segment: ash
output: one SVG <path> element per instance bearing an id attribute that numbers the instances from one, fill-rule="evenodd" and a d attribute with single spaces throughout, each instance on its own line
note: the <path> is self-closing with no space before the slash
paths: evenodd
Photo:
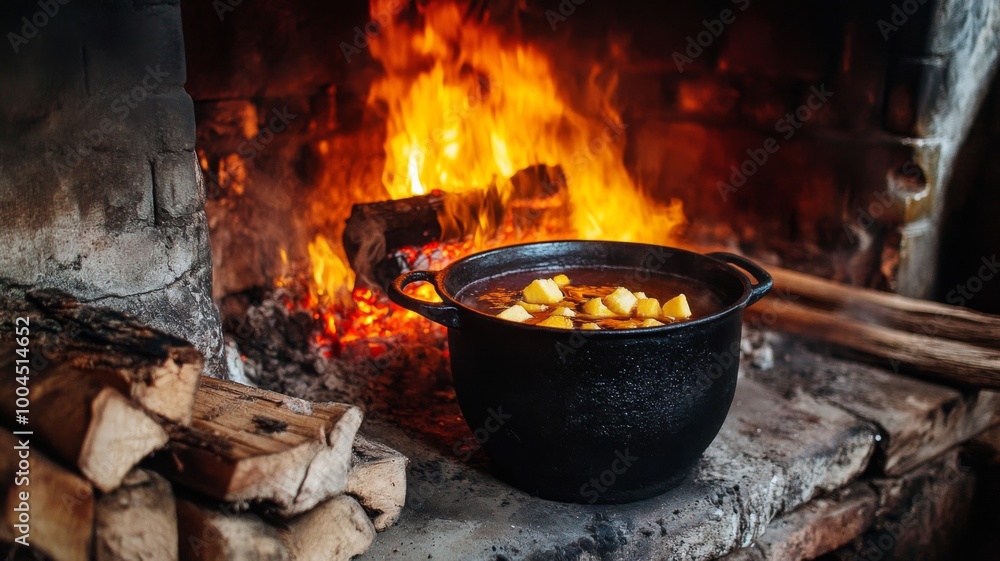
<path id="1" fill-rule="evenodd" d="M 225 297 L 220 305 L 226 337 L 238 347 L 243 370 L 249 383 L 304 400 L 345 402 L 361 406 L 369 415 L 383 413 L 395 417 L 419 418 L 442 408 L 449 409 L 448 414 L 457 413 L 448 362 L 446 330 L 422 318 L 409 321 L 411 329 L 385 337 L 369 337 L 345 343 L 330 338 L 324 329 L 323 320 L 312 310 L 299 308 L 295 303 L 301 300 L 293 289 L 272 288 L 251 290 Z"/>

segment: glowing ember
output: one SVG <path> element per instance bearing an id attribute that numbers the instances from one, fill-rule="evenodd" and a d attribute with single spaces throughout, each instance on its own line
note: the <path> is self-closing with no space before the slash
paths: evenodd
<path id="1" fill-rule="evenodd" d="M 457 244 L 438 244 L 414 250 L 405 258 L 412 263 L 421 254 L 438 266 L 481 248 L 516 242 L 564 237 L 669 243 L 685 221 L 679 201 L 666 204 L 649 199 L 631 179 L 623 163 L 625 125 L 610 103 L 617 82 L 595 63 L 584 92 L 574 85 L 559 85 L 550 57 L 533 45 L 507 36 L 502 27 L 463 19 L 464 8 L 456 0 L 418 4 L 416 21 L 397 20 L 383 26 L 378 36 L 371 39 L 371 54 L 384 66 L 385 74 L 371 89 L 368 104 L 386 112 L 385 166 L 382 184 L 390 197 L 396 199 L 425 194 L 434 190 L 458 193 L 490 189 L 501 205 L 511 204 L 512 179 L 518 171 L 539 165 L 561 168 L 565 174 L 570 208 L 558 224 L 536 224 L 529 233 L 496 221 L 483 210 L 471 220 L 452 220 L 465 226 L 465 241 Z M 416 315 L 391 305 L 368 289 L 349 290 L 354 280 L 341 248 L 319 235 L 309 246 L 314 294 L 322 307 L 345 310 L 339 327 L 331 315 L 325 330 L 345 341 L 420 327 Z M 399 0 L 371 0 L 371 14 L 401 13 L 395 5 Z M 413 288 L 417 297 L 436 297 L 428 286 Z M 531 202 L 542 207 L 550 203 L 543 199 Z"/>

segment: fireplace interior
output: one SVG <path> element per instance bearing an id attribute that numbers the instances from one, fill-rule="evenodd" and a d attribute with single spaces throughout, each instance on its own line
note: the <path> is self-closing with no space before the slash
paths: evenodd
<path id="1" fill-rule="evenodd" d="M 1000 131 L 1000 8 L 990 1 L 916 0 L 822 4 L 720 0 L 699 4 L 595 3 L 578 0 L 378 0 L 337 3 L 155 0 L 16 2 L 0 7 L 10 49 L 0 49 L 0 201 L 0 302 L 1 362 L 13 360 L 18 316 L 37 322 L 39 387 L 63 388 L 85 378 L 95 391 L 64 402 L 39 389 L 36 403 L 92 411 L 110 371 L 144 441 L 111 475 L 84 461 L 84 437 L 54 445 L 41 426 L 44 465 L 91 510 L 36 514 L 41 539 L 32 549 L 9 545 L 10 558 L 129 559 L 128 528 L 158 532 L 175 545 L 149 559 L 326 559 L 348 559 L 987 559 L 999 544 L 989 530 L 1000 521 L 1000 331 L 997 251 L 998 169 L 990 150 Z M 385 288 L 400 272 L 439 268 L 484 249 L 558 239 L 627 241 L 747 255 L 775 273 L 777 290 L 746 318 L 735 401 L 722 431 L 685 483 L 656 499 L 623 505 L 565 504 L 541 500 L 493 478 L 482 446 L 491 431 L 467 427 L 455 398 L 446 329 L 388 301 Z M 239 470 L 261 457 L 309 448 L 308 467 L 270 487 Z M 6 512 L 0 541 L 14 544 L 16 516 Z M 428 283 L 410 287 L 418 299 L 440 300 Z M 338 474 L 321 486 L 307 476 L 312 468 Z M 45 544 L 68 519 L 80 531 Z M 21 395 L 0 385 L 0 400 Z"/>

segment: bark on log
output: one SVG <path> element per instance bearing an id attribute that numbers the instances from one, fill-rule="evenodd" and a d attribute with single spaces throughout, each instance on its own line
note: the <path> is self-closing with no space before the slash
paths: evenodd
<path id="1" fill-rule="evenodd" d="M 960 342 L 901 331 L 840 316 L 835 312 L 819 310 L 786 301 L 779 301 L 770 297 L 762 303 L 747 309 L 747 316 L 770 327 L 812 339 L 816 339 L 853 350 L 888 363 L 897 372 L 902 365 L 927 378 L 967 387 L 1000 390 L 1000 351 Z"/>
<path id="2" fill-rule="evenodd" d="M 168 435 L 158 422 L 116 390 L 101 383 L 89 373 L 68 365 L 59 365 L 33 373 L 28 384 L 31 400 L 28 426 L 24 427 L 34 431 L 35 440 L 46 447 L 54 457 L 79 469 L 81 473 L 104 493 L 116 489 L 126 474 L 140 461 L 152 452 L 166 444 Z M 15 419 L 18 383 L 13 376 L 1 376 L 0 381 L 0 413 L 8 423 Z M 2 349 L 3 356 L 12 357 L 10 349 Z M 4 371 L 13 370 L 4 366 Z"/>
<path id="3" fill-rule="evenodd" d="M 940 303 L 910 298 L 894 294 L 863 288 L 849 286 L 810 275 L 776 267 L 767 267 L 774 278 L 776 288 L 801 298 L 800 303 L 820 309 L 832 311 L 849 318 L 913 333 L 949 339 L 1000 350 L 1000 317 Z"/>
<path id="4" fill-rule="evenodd" d="M 119 312 L 79 304 L 71 295 L 57 290 L 46 289 L 26 292 L 23 300 L 0 298 L 0 334 L 14 333 L 15 317 L 28 317 L 30 322 L 33 368 L 46 368 L 52 363 L 70 364 L 100 379 L 101 383 L 112 386 L 147 410 L 172 421 L 189 423 L 194 395 L 204 363 L 201 353 L 187 342 L 150 328 Z"/>
<path id="5" fill-rule="evenodd" d="M 178 535 L 176 505 L 170 483 L 154 472 L 136 468 L 127 475 L 118 489 L 101 497 L 96 504 L 94 538 L 94 561 L 178 561 Z"/>
<path id="6" fill-rule="evenodd" d="M 197 394 L 191 427 L 176 426 L 171 428 L 170 459 L 159 464 L 171 478 L 211 497 L 228 502 L 264 502 L 280 517 L 293 517 L 344 491 L 350 467 L 352 442 L 362 419 L 362 412 L 355 406 L 332 403 L 313 403 L 227 381 L 205 378 Z"/>
<path id="7" fill-rule="evenodd" d="M 352 466 L 345 489 L 345 493 L 355 498 L 373 518 L 374 528 L 380 533 L 396 522 L 405 503 L 406 489 L 406 466 L 408 461 L 405 456 L 387 446 L 358 435 L 355 439 L 353 451 Z"/>
<path id="8" fill-rule="evenodd" d="M 227 510 L 212 508 L 203 503 L 179 498 L 177 502 L 177 514 L 179 537 L 179 561 L 289 561 L 289 556 L 277 529 L 265 523 L 257 516 L 247 513 L 238 514 Z"/>
<path id="9" fill-rule="evenodd" d="M 29 504 L 29 543 L 54 561 L 89 561 L 94 518 L 94 496 L 92 486 L 81 477 L 68 471 L 47 458 L 29 441 L 29 481 L 18 479 L 19 464 L 19 440 L 26 437 L 16 436 L 4 429 L 0 429 L 0 447 L 4 451 L 0 456 L 0 477 L 3 482 L 3 512 L 0 527 L 0 541 L 10 543 L 23 533 L 17 530 L 15 525 L 24 523 L 18 519 L 23 510 L 22 502 Z M 22 493 L 28 493 L 25 501 Z"/>
<path id="10" fill-rule="evenodd" d="M 281 535 L 293 561 L 346 561 L 367 551 L 375 537 L 375 529 L 362 507 L 353 499 L 345 495 L 341 495 L 290 521 L 287 526 L 281 530 Z"/>

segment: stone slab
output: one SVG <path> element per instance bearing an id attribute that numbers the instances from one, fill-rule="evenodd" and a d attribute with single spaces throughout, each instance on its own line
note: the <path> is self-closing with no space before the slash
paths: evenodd
<path id="1" fill-rule="evenodd" d="M 847 544 L 859 537 L 874 523 L 879 497 L 868 483 L 857 482 L 830 496 L 816 499 L 772 521 L 763 535 L 759 537 L 751 547 L 739 550 L 726 556 L 723 561 L 794 561 L 813 559 Z"/>
<path id="2" fill-rule="evenodd" d="M 880 430 L 880 465 L 885 474 L 895 476 L 905 473 L 1000 422 L 1000 392 L 959 390 L 894 373 L 881 368 L 819 355 L 802 346 L 796 345 L 778 353 L 772 368 L 747 370 L 748 376 L 784 392 L 803 392 L 874 423 Z"/>
<path id="3" fill-rule="evenodd" d="M 365 432 L 410 457 L 407 504 L 398 523 L 382 533 L 362 559 L 564 560 L 615 559 L 712 559 L 753 542 L 777 514 L 792 509 L 821 494 L 844 486 L 864 472 L 875 449 L 876 428 L 840 409 L 804 395 L 782 396 L 753 380 L 741 378 L 730 414 L 720 433 L 689 478 L 668 494 L 628 505 L 584 505 L 557 503 L 532 497 L 490 476 L 480 455 L 449 454 L 392 424 L 369 416 Z"/>
<path id="4" fill-rule="evenodd" d="M 876 514 L 877 521 L 868 531 L 848 545 L 830 554 L 829 561 L 853 561 L 857 559 L 877 559 L 881 561 L 901 561 L 951 559 L 986 559 L 991 557 L 974 557 L 966 550 L 972 543 L 967 539 L 972 520 L 977 478 L 975 471 L 961 463 L 959 449 L 954 449 L 898 478 L 873 480 L 873 486 L 879 494 L 879 505 Z"/>

